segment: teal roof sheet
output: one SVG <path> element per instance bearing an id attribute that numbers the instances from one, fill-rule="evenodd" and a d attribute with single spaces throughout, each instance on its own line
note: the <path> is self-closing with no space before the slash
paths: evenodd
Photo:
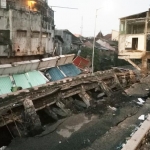
<path id="1" fill-rule="evenodd" d="M 82 72 L 73 64 L 67 64 L 65 65 L 59 66 L 59 67 L 64 73 L 67 77 L 73 77 L 78 75 Z"/>
<path id="2" fill-rule="evenodd" d="M 54 81 L 60 80 L 64 78 L 65 78 L 63 74 L 61 72 L 57 67 L 54 67 L 47 70 L 47 74 L 48 72 L 51 77 L 51 80 Z"/>
<path id="3" fill-rule="evenodd" d="M 11 91 L 12 84 L 11 80 L 9 76 L 5 76 L 7 77 L 0 77 L 0 95 L 10 93 Z"/>
<path id="4" fill-rule="evenodd" d="M 44 76 L 38 71 L 31 71 L 33 72 L 29 72 L 25 73 L 26 77 L 31 85 L 32 87 L 37 86 L 44 84 L 46 84 L 46 80 Z"/>
<path id="5" fill-rule="evenodd" d="M 17 74 L 13 75 L 14 80 L 16 84 L 16 86 L 21 87 L 24 89 L 29 88 L 31 88 L 31 86 L 28 80 L 29 79 L 27 79 L 25 74 Z"/>

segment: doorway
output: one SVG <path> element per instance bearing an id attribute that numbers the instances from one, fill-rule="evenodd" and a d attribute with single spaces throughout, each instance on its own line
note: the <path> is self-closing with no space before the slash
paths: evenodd
<path id="1" fill-rule="evenodd" d="M 132 38 L 132 50 L 137 50 L 138 48 L 138 38 Z"/>

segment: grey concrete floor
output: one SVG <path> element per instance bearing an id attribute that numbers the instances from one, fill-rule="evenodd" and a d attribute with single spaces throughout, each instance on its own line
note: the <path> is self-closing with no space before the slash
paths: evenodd
<path id="1" fill-rule="evenodd" d="M 103 115 L 100 116 L 95 114 L 86 114 L 82 113 L 74 115 L 65 119 L 61 120 L 52 126 L 48 126 L 44 132 L 40 135 L 35 137 L 25 138 L 21 138 L 14 139 L 10 145 L 8 146 L 6 150 L 115 150 L 120 148 L 120 145 L 125 142 L 126 138 L 128 138 L 132 132 L 132 131 L 140 122 L 137 118 L 142 114 L 148 114 L 150 111 L 150 100 L 147 100 L 144 106 L 139 106 L 134 102 L 129 102 L 118 108 L 116 112 L 108 108 Z"/>

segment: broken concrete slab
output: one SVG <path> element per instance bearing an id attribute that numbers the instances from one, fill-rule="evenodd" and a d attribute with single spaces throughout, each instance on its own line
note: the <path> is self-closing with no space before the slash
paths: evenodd
<path id="1" fill-rule="evenodd" d="M 126 93 L 130 96 L 141 97 L 145 97 L 149 95 L 149 91 L 144 90 L 150 87 L 149 86 L 149 85 L 145 83 L 136 83 L 134 84 L 130 87 L 130 88 L 125 90 Z"/>
<path id="2" fill-rule="evenodd" d="M 46 107 L 45 109 L 44 107 L 44 111 L 51 117 L 55 120 L 58 120 L 58 118 L 57 114 L 53 111 L 52 110 L 50 107 Z"/>
<path id="3" fill-rule="evenodd" d="M 78 94 L 83 101 L 84 101 L 88 108 L 90 106 L 90 102 L 92 99 L 91 98 L 85 90 L 83 86 L 81 86 L 81 92 Z"/>
<path id="4" fill-rule="evenodd" d="M 97 95 L 97 98 L 101 98 L 101 97 L 105 96 L 105 93 L 101 93 Z"/>
<path id="5" fill-rule="evenodd" d="M 76 99 L 74 101 L 75 104 L 80 106 L 84 108 L 88 107 L 87 106 L 84 102 Z"/>
<path id="6" fill-rule="evenodd" d="M 62 110 L 62 109 L 54 107 L 53 109 L 52 107 L 52 111 L 58 115 L 62 117 L 67 117 L 67 113 Z"/>

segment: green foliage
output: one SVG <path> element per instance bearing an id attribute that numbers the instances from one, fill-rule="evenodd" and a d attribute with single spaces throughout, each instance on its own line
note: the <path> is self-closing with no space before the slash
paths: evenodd
<path id="1" fill-rule="evenodd" d="M 109 42 L 110 46 L 118 46 L 118 41 L 111 41 Z"/>
<path id="2" fill-rule="evenodd" d="M 100 59 L 99 50 L 95 49 L 94 54 L 94 71 L 98 71 L 100 68 Z M 89 48 L 85 48 L 87 47 L 83 48 L 82 48 L 81 52 L 81 56 L 85 58 L 87 58 L 88 57 L 91 61 L 92 63 L 92 58 L 93 50 Z"/>
<path id="3" fill-rule="evenodd" d="M 109 52 L 105 51 L 107 52 L 103 51 L 101 52 L 100 50 L 96 49 L 95 48 L 94 55 L 94 71 L 105 70 L 112 68 L 110 67 L 129 65 L 129 63 L 124 60 L 118 59 L 118 56 L 115 52 L 113 55 L 113 53 L 109 55 Z M 82 47 L 81 51 L 81 55 L 80 53 L 81 57 L 82 57 L 90 59 L 90 60 L 92 64 L 92 56 L 93 50 L 91 49 L 92 48 Z M 75 51 L 71 51 L 70 54 L 73 53 L 77 55 L 78 51 L 79 50 L 73 50 Z"/>

